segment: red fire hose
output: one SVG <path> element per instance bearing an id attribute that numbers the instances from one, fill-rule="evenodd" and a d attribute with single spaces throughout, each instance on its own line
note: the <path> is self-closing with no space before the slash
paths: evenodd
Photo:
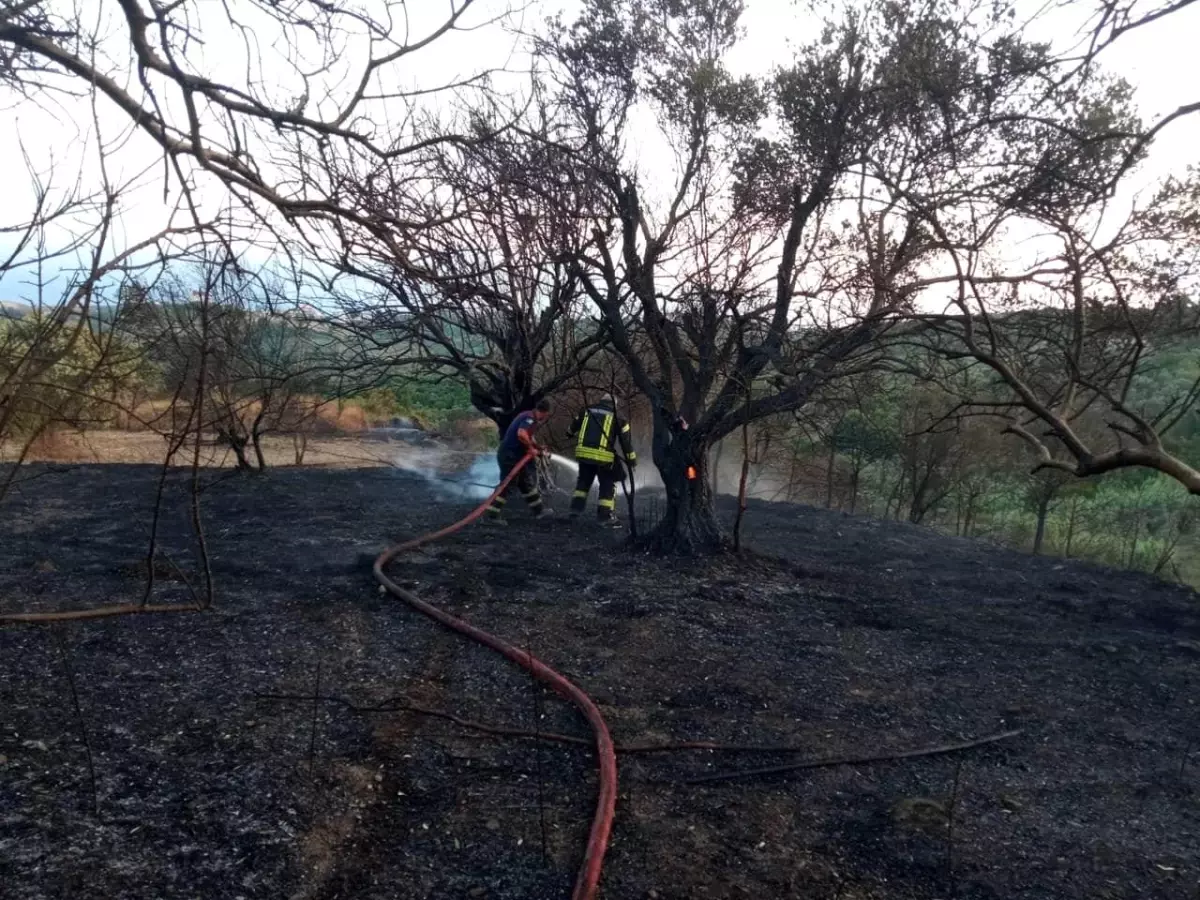
<path id="1" fill-rule="evenodd" d="M 437 608 L 392 581 L 384 572 L 384 568 L 400 554 L 448 536 L 480 518 L 493 500 L 505 490 L 523 467 L 536 457 L 532 452 L 524 457 L 481 505 L 461 520 L 445 528 L 396 545 L 383 552 L 374 562 L 373 572 L 380 584 L 389 592 L 432 619 L 498 652 L 549 686 L 581 711 L 594 732 L 599 766 L 599 783 L 597 804 L 584 856 L 572 894 L 572 900 L 594 900 L 597 894 L 602 865 L 612 827 L 617 791 L 617 768 L 613 742 L 605 721 L 592 699 L 565 677 L 530 654 Z"/>

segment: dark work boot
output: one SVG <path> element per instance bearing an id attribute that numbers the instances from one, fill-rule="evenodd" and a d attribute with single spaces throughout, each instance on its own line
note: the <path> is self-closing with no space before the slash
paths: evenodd
<path id="1" fill-rule="evenodd" d="M 576 517 L 584 511 L 586 507 L 588 492 L 576 489 L 573 493 L 569 508 L 569 513 L 572 518 Z"/>

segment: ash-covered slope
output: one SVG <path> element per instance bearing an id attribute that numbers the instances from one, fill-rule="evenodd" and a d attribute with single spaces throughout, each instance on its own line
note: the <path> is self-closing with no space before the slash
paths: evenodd
<path id="1" fill-rule="evenodd" d="M 572 677 L 599 701 L 619 741 L 689 739 L 799 745 L 799 754 L 678 753 L 622 757 L 618 820 L 604 880 L 606 898 L 854 897 L 859 898 L 1194 898 L 1200 865 L 1200 609 L 1192 592 L 1139 575 L 1032 557 L 922 529 L 779 504 L 752 503 L 745 528 L 753 549 L 780 557 L 666 562 L 626 551 L 590 523 L 530 522 L 516 505 L 508 529 L 471 528 L 397 570 L 425 597 L 531 650 Z M 214 611 L 196 616 L 130 618 L 73 625 L 62 630 L 0 628 L 0 880 L 5 898 L 461 898 L 556 898 L 567 896 L 591 810 L 594 775 L 587 751 L 491 738 L 414 713 L 354 710 L 328 696 L 371 707 L 393 698 L 530 730 L 587 734 L 574 713 L 491 653 L 449 635 L 377 592 L 362 557 L 392 540 L 446 523 L 470 506 L 450 503 L 427 478 L 389 470 L 283 470 L 213 484 L 203 499 L 218 596 Z M 70 607 L 136 596 L 155 467 L 91 466 L 36 478 L 0 506 L 0 609 Z M 1017 727 L 1021 736 L 965 756 L 812 770 L 786 776 L 687 787 L 686 777 L 801 759 L 908 749 Z M 193 578 L 182 472 L 171 488 L 161 536 L 166 553 Z M 164 566 L 160 600 L 185 599 L 188 587 Z M 64 656 L 78 687 L 79 714 L 70 699 Z M 83 737 L 95 762 L 97 816 Z"/>

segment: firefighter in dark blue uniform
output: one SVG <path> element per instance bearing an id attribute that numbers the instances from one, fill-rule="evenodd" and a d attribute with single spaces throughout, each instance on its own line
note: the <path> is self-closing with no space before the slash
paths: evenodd
<path id="1" fill-rule="evenodd" d="M 502 481 L 525 455 L 531 451 L 538 455 L 548 455 L 549 451 L 540 446 L 533 437 L 533 432 L 550 416 L 550 401 L 542 399 L 533 410 L 518 414 L 508 428 L 496 454 Z M 495 498 L 486 511 L 487 520 L 498 524 L 503 522 L 502 515 L 507 493 L 515 484 L 535 517 L 540 517 L 550 512 L 545 508 L 537 486 L 536 467 L 532 461 L 524 466 L 506 491 Z"/>
<path id="2" fill-rule="evenodd" d="M 579 474 L 570 507 L 571 516 L 577 516 L 584 511 L 592 482 L 598 479 L 599 491 L 597 512 L 599 521 L 608 524 L 617 524 L 614 516 L 616 483 L 624 480 L 621 462 L 613 451 L 618 442 L 623 456 L 631 471 L 636 465 L 637 458 L 632 446 L 630 425 L 615 414 L 615 403 L 610 396 L 579 413 L 571 426 L 567 436 L 575 440 L 575 458 L 578 464 Z"/>

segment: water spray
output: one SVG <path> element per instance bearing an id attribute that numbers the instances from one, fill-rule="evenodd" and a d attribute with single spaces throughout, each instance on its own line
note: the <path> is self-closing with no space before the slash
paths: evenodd
<path id="1" fill-rule="evenodd" d="M 549 457 L 551 461 L 560 464 L 577 475 L 579 470 L 578 464 L 576 461 L 556 453 L 552 452 Z"/>

